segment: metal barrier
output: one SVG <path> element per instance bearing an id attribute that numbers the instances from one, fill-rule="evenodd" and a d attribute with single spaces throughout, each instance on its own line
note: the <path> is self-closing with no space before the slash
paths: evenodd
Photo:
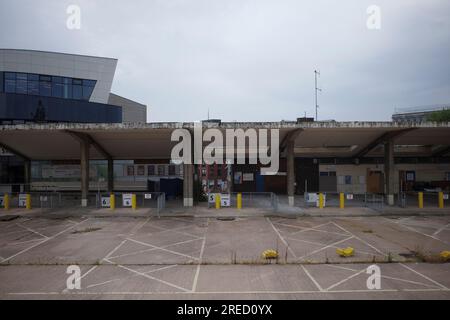
<path id="1" fill-rule="evenodd" d="M 422 192 L 411 191 L 400 193 L 398 199 L 398 205 L 403 208 L 408 208 L 406 207 L 423 209 L 426 208 L 440 208 L 442 209 L 449 205 L 450 205 L 448 193 L 444 192 Z"/>
<path id="2" fill-rule="evenodd" d="M 247 208 L 256 208 L 267 209 L 271 210 L 275 212 L 278 210 L 279 202 L 278 196 L 274 193 L 270 192 L 234 192 L 230 194 L 230 208 L 244 209 Z M 215 198 L 208 202 L 208 207 L 213 208 L 217 207 L 216 198 Z M 223 206 L 220 205 L 219 208 Z"/>
<path id="3" fill-rule="evenodd" d="M 345 193 L 331 192 L 318 192 L 316 193 L 305 193 L 303 200 L 303 206 L 306 208 L 316 207 L 320 207 L 320 194 L 322 194 L 322 207 L 329 207 L 345 209 L 346 208 L 357 208 L 366 207 L 371 208 L 375 210 L 384 210 L 384 205 L 385 197 L 381 194 L 366 193 L 362 194 Z"/>
<path id="4" fill-rule="evenodd" d="M 6 193 L 7 195 L 9 208 L 14 208 L 31 206 L 30 208 L 52 209 L 61 208 L 73 208 L 80 207 L 81 203 L 81 192 L 69 192 L 47 191 L 46 192 L 10 193 Z M 161 192 L 146 192 L 132 193 L 116 192 L 115 194 L 114 208 L 124 208 L 122 197 L 123 194 L 134 194 L 136 198 L 136 206 L 139 208 L 155 208 L 158 214 L 165 209 L 165 193 Z M 90 192 L 88 195 L 88 207 L 93 207 L 97 208 L 106 207 L 110 207 L 111 195 L 110 193 L 100 192 Z M 105 197 L 109 199 L 106 205 L 102 203 Z M 29 203 L 24 201 L 27 194 L 29 195 Z M 6 194 L 1 194 L 0 197 L 4 198 Z M 18 202 L 22 202 L 20 206 Z"/>

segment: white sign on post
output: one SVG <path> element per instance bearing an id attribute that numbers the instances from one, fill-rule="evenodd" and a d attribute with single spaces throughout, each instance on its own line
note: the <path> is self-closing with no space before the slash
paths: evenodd
<path id="1" fill-rule="evenodd" d="M 353 198 L 353 194 L 347 194 L 347 200 L 353 200 L 354 196 Z"/>
<path id="2" fill-rule="evenodd" d="M 144 197 L 144 199 L 149 200 L 147 199 L 152 199 L 152 194 L 145 194 Z"/>
<path id="3" fill-rule="evenodd" d="M 27 194 L 19 194 L 19 207 L 26 207 Z"/>
<path id="4" fill-rule="evenodd" d="M 102 197 L 101 199 L 101 203 L 102 207 L 104 207 L 109 208 L 110 206 L 110 197 Z"/>
<path id="5" fill-rule="evenodd" d="M 221 194 L 221 206 L 224 207 L 230 207 L 230 203 L 231 203 L 230 199 L 230 195 L 228 194 Z"/>
<path id="6" fill-rule="evenodd" d="M 318 194 L 316 193 L 308 193 L 307 196 L 307 202 L 310 203 L 316 203 L 318 200 Z"/>
<path id="7" fill-rule="evenodd" d="M 449 200 L 449 194 L 444 194 L 443 197 L 444 200 Z"/>
<path id="8" fill-rule="evenodd" d="M 208 196 L 208 202 L 211 204 L 215 203 L 216 195 L 215 193 L 209 193 Z"/>
<path id="9" fill-rule="evenodd" d="M 132 205 L 132 194 L 124 194 L 122 195 L 123 205 L 125 207 L 131 207 Z"/>

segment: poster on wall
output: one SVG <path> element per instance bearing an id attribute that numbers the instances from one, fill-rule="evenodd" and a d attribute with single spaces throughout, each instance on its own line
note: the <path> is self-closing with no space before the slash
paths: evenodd
<path id="1" fill-rule="evenodd" d="M 81 170 L 79 165 L 47 165 L 42 167 L 42 178 L 76 178 L 81 176 Z M 97 174 L 96 166 L 90 166 L 90 176 L 94 178 Z"/>
<path id="2" fill-rule="evenodd" d="M 407 171 L 406 174 L 406 181 L 409 182 L 415 182 L 416 178 L 415 177 L 415 171 Z"/>
<path id="3" fill-rule="evenodd" d="M 234 175 L 234 184 L 242 184 L 242 172 L 235 172 Z"/>

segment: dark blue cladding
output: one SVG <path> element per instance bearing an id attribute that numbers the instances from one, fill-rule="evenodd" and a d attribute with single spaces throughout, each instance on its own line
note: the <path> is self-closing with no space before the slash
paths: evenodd
<path id="1" fill-rule="evenodd" d="M 80 100 L 74 100 L 21 94 L 7 93 L 0 93 L 0 121 L 50 122 L 96 123 L 122 123 L 122 108 L 118 106 L 97 103 Z"/>

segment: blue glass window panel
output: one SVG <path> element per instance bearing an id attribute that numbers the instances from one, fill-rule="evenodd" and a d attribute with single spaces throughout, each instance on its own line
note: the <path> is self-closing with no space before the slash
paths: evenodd
<path id="1" fill-rule="evenodd" d="M 5 72 L 5 79 L 15 80 L 16 78 L 16 74 L 13 72 Z"/>
<path id="2" fill-rule="evenodd" d="M 95 87 L 96 83 L 96 80 L 83 80 L 83 86 L 86 86 Z"/>
<path id="3" fill-rule="evenodd" d="M 35 74 L 28 74 L 28 81 L 39 81 L 39 75 Z"/>
<path id="4" fill-rule="evenodd" d="M 25 73 L 16 73 L 16 79 L 19 80 L 27 81 L 27 74 Z"/>
<path id="5" fill-rule="evenodd" d="M 73 99 L 76 99 L 81 100 L 83 97 L 82 90 L 82 86 L 78 85 L 73 85 L 72 87 L 73 93 L 72 91 L 73 97 L 72 95 Z"/>
<path id="6" fill-rule="evenodd" d="M 5 92 L 8 93 L 15 93 L 16 83 L 16 81 L 11 79 L 5 79 Z"/>
<path id="7" fill-rule="evenodd" d="M 3 92 L 4 90 L 4 76 L 3 72 L 0 72 L 0 92 Z"/>
<path id="8" fill-rule="evenodd" d="M 28 81 L 28 94 L 31 95 L 39 95 L 39 82 L 37 81 Z"/>
<path id="9" fill-rule="evenodd" d="M 51 96 L 51 82 L 44 81 L 40 81 L 39 86 L 39 92 L 41 96 Z"/>
<path id="10" fill-rule="evenodd" d="M 52 85 L 52 96 L 55 97 L 59 98 L 63 98 L 64 89 L 64 85 L 61 83 L 57 83 L 53 82 Z"/>
<path id="11" fill-rule="evenodd" d="M 52 76 L 52 82 L 55 83 L 61 83 L 63 82 L 63 78 L 58 76 Z"/>
<path id="12" fill-rule="evenodd" d="M 83 99 L 85 100 L 89 100 L 91 96 L 94 89 L 94 87 L 88 86 L 83 86 Z"/>
<path id="13" fill-rule="evenodd" d="M 51 76 L 41 75 L 39 76 L 40 80 L 40 81 L 51 82 L 52 78 L 51 80 Z"/>
<path id="14" fill-rule="evenodd" d="M 72 84 L 72 79 L 70 78 L 63 78 L 63 83 L 66 84 Z"/>
<path id="15" fill-rule="evenodd" d="M 72 85 L 70 84 L 64 84 L 63 94 L 63 98 L 70 99 L 72 99 Z"/>
<path id="16" fill-rule="evenodd" d="M 21 94 L 27 94 L 27 81 L 25 80 L 16 80 L 16 93 Z"/>
<path id="17" fill-rule="evenodd" d="M 82 85 L 82 80 L 80 79 L 73 79 L 73 84 L 76 85 Z"/>

